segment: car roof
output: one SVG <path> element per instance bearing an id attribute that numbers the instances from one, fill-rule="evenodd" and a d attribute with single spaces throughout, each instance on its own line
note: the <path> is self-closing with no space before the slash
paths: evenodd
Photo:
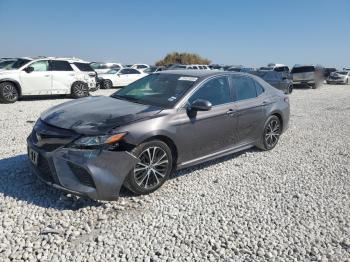
<path id="1" fill-rule="evenodd" d="M 163 70 L 165 71 L 160 71 L 159 74 L 172 74 L 186 76 L 202 78 L 218 75 L 228 75 L 226 74 L 241 76 L 251 76 L 256 77 L 252 75 L 247 73 L 239 72 L 224 71 L 204 70 Z"/>

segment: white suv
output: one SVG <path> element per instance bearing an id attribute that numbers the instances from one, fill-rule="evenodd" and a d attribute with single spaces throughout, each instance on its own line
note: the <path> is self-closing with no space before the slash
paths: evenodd
<path id="1" fill-rule="evenodd" d="M 84 97 L 89 95 L 89 91 L 93 91 L 97 89 L 96 84 L 96 74 L 89 64 L 89 63 L 79 59 L 63 58 L 57 58 L 50 57 L 46 58 L 34 59 L 21 58 L 16 61 L 11 67 L 6 70 L 0 72 L 0 102 L 5 103 L 13 103 L 17 101 L 19 97 L 27 95 L 46 95 L 69 94 L 74 98 Z"/>

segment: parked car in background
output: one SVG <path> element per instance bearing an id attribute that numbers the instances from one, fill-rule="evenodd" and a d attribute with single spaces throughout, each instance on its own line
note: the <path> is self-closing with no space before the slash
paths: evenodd
<path id="1" fill-rule="evenodd" d="M 241 72 L 241 70 L 243 67 L 243 65 L 234 65 L 236 66 L 231 66 L 224 71 L 240 72 Z"/>
<path id="2" fill-rule="evenodd" d="M 293 82 L 290 78 L 286 77 L 284 72 L 280 72 L 272 70 L 259 70 L 251 73 L 257 76 L 258 76 L 271 85 L 277 89 L 281 90 L 282 91 L 286 94 L 288 94 L 292 93 L 293 89 Z"/>
<path id="3" fill-rule="evenodd" d="M 197 70 L 173 70 L 151 74 L 121 89 L 109 97 L 102 96 L 85 98 L 79 101 L 73 101 L 56 106 L 42 113 L 27 140 L 28 154 L 30 165 L 37 176 L 48 184 L 65 191 L 98 200 L 114 200 L 118 198 L 121 187 L 124 186 L 136 194 L 148 194 L 160 188 L 175 170 L 191 166 L 256 146 L 262 150 L 272 150 L 277 144 L 280 137 L 288 127 L 290 110 L 289 98 L 256 76 L 238 73 Z"/>
<path id="4" fill-rule="evenodd" d="M 140 71 L 143 71 L 151 66 L 148 65 L 146 64 L 135 64 L 131 66 L 132 69 L 136 69 Z"/>
<path id="5" fill-rule="evenodd" d="M 11 65 L 15 63 L 17 59 L 13 58 L 9 58 L 5 59 L 1 59 L 0 62 L 0 71 L 2 70 L 6 70 L 6 69 L 11 67 Z"/>
<path id="6" fill-rule="evenodd" d="M 328 78 L 326 80 L 327 84 L 349 84 L 350 80 L 349 82 L 350 75 L 350 71 L 334 71 L 336 72 L 332 72 Z"/>
<path id="7" fill-rule="evenodd" d="M 287 74 L 289 74 L 290 70 L 289 67 L 283 64 L 280 64 L 270 63 L 265 67 L 260 67 L 260 70 L 271 70 L 279 72 L 283 72 Z"/>
<path id="8" fill-rule="evenodd" d="M 109 71 L 105 74 L 100 74 L 99 76 L 101 83 L 101 88 L 106 89 L 108 89 L 114 87 L 120 87 L 128 85 L 133 82 L 147 75 L 147 74 L 136 69 L 130 68 L 123 68 L 118 70 L 114 69 L 113 69 Z"/>
<path id="9" fill-rule="evenodd" d="M 19 58 L 9 69 L 0 72 L 0 102 L 5 103 L 13 103 L 17 101 L 19 97 L 29 95 L 46 95 L 69 94 L 74 98 L 81 98 L 89 95 L 89 91 L 93 91 L 96 90 L 96 74 L 90 66 L 89 63 L 82 60 L 67 58 L 62 58 L 46 57 L 48 58 L 33 59 Z"/>
<path id="10" fill-rule="evenodd" d="M 151 67 L 147 68 L 143 71 L 144 73 L 149 74 L 165 70 L 166 68 L 162 66 L 149 66 Z"/>
<path id="11" fill-rule="evenodd" d="M 185 69 L 190 70 L 188 69 L 203 70 L 210 70 L 210 67 L 207 65 L 192 64 L 188 65 L 179 64 L 175 64 L 167 68 L 167 70 L 178 70 Z"/>
<path id="12" fill-rule="evenodd" d="M 314 89 L 320 86 L 323 80 L 323 77 L 319 70 L 317 70 L 315 66 L 311 65 L 296 65 L 292 68 L 291 72 L 293 83 L 293 85 L 301 84 L 302 85 L 307 85 Z"/>
<path id="13" fill-rule="evenodd" d="M 106 73 L 110 70 L 112 69 L 116 69 L 117 70 L 123 68 L 123 66 L 119 63 L 109 63 L 97 62 L 94 62 L 90 63 L 90 64 L 93 69 L 94 69 L 97 74 L 101 74 Z"/>
<path id="14" fill-rule="evenodd" d="M 326 79 L 330 76 L 332 72 L 336 72 L 338 70 L 335 68 L 324 68 L 323 71 L 323 75 L 324 79 Z"/>

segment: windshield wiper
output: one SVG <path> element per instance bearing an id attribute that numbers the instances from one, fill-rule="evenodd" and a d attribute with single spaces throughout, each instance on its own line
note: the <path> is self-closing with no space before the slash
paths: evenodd
<path id="1" fill-rule="evenodd" d="M 117 99 L 129 101 L 140 104 L 145 104 L 143 103 L 138 99 L 134 97 L 128 96 L 113 95 L 112 97 Z"/>

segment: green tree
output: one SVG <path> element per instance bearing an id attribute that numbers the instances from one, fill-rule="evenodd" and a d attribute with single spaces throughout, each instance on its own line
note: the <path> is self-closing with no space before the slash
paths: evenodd
<path id="1" fill-rule="evenodd" d="M 163 59 L 156 62 L 157 67 L 158 66 L 164 66 L 170 64 L 209 64 L 211 61 L 207 59 L 203 58 L 196 54 L 190 53 L 183 53 L 173 52 L 168 54 L 167 54 Z"/>

